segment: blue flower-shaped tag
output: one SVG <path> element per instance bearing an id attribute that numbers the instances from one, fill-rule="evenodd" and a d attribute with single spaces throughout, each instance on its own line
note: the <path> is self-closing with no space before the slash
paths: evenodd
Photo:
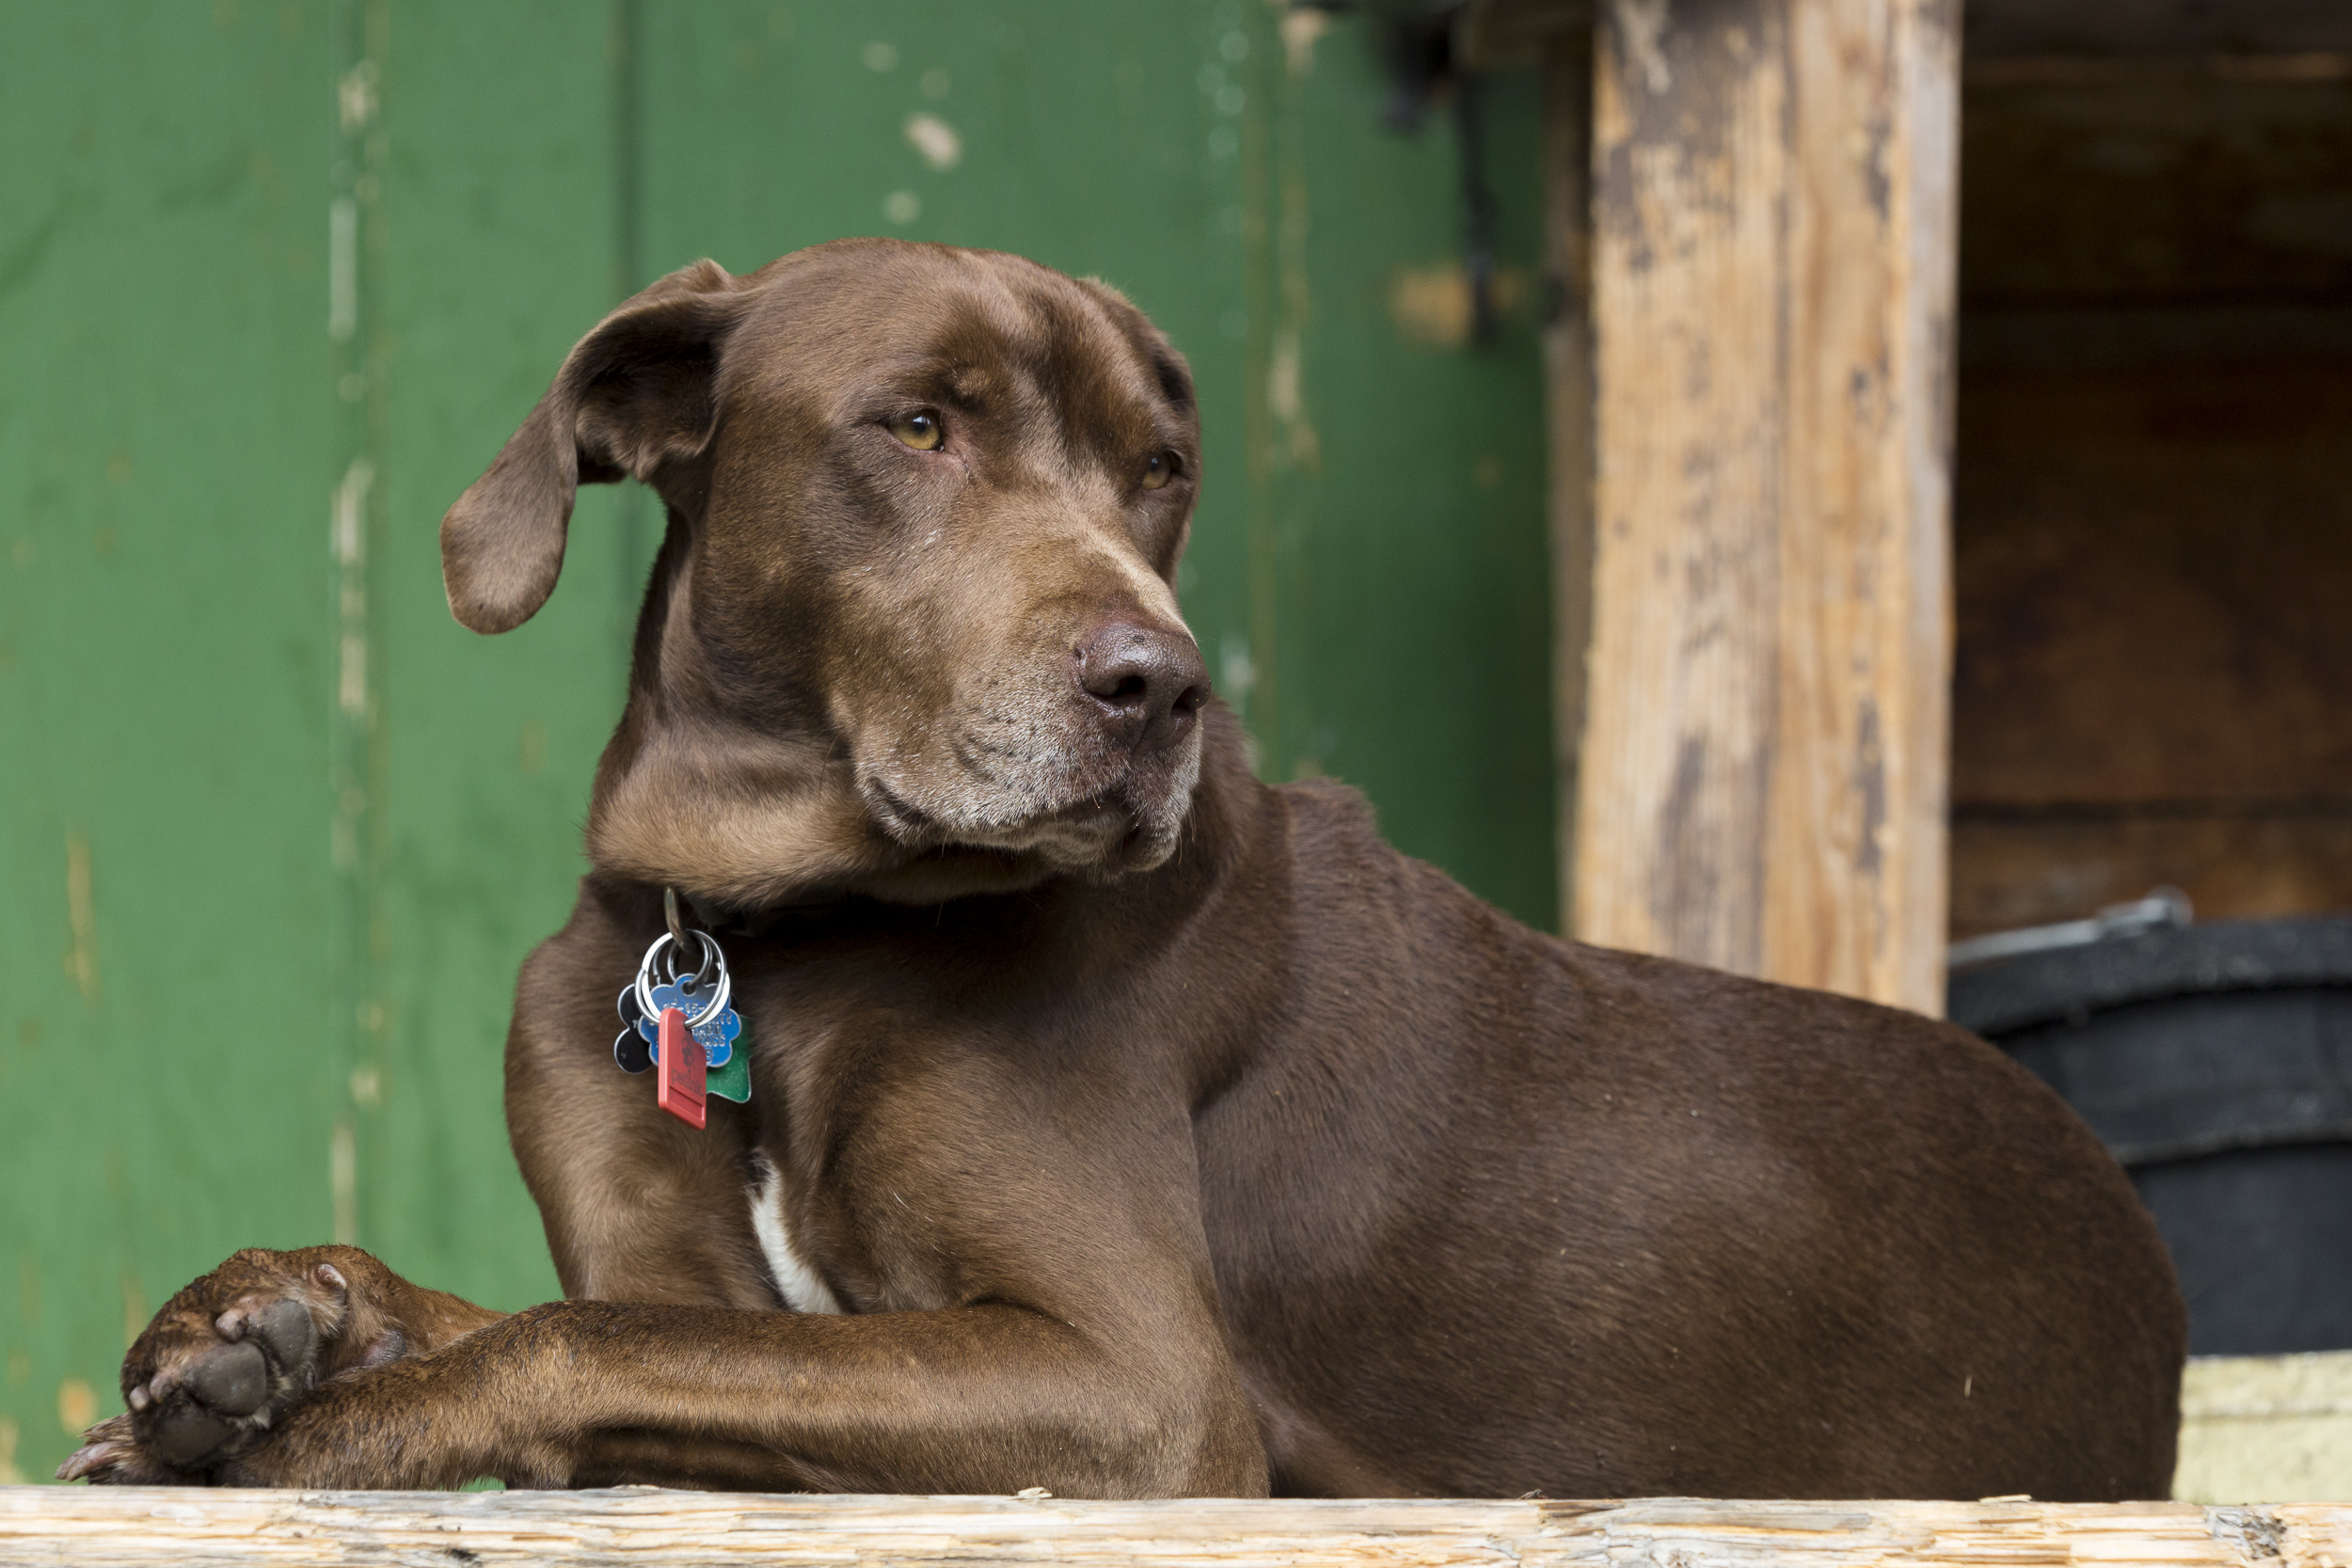
<path id="1" fill-rule="evenodd" d="M 691 1031 L 693 1037 L 705 1047 L 707 1067 L 714 1071 L 728 1065 L 734 1053 L 732 1042 L 741 1034 L 741 1019 L 731 1006 L 695 1026 Z M 659 1062 L 659 1011 L 675 1006 L 691 1019 L 707 1006 L 706 1000 L 685 990 L 675 984 L 663 984 L 651 989 L 657 1015 L 651 1019 L 641 1017 L 636 1021 L 640 1032 L 654 1048 L 652 1060 Z"/>
<path id="2" fill-rule="evenodd" d="M 622 991 L 617 1008 L 628 1026 L 615 1044 L 615 1060 L 627 1072 L 643 1072 L 659 1061 L 659 1012 L 675 1006 L 690 1019 L 707 1006 L 704 996 L 687 992 L 674 982 L 651 988 L 657 1014 L 646 1018 L 638 1006 L 634 986 Z M 705 1051 L 707 1072 L 705 1093 L 740 1103 L 748 1102 L 751 1093 L 747 1061 L 734 1046 L 743 1031 L 740 1016 L 730 1006 L 694 1027 L 691 1033 Z"/>

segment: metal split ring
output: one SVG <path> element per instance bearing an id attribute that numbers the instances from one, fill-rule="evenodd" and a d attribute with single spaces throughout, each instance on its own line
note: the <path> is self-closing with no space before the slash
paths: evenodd
<path id="1" fill-rule="evenodd" d="M 700 962 L 691 974 L 691 982 L 697 985 L 715 965 L 718 979 L 708 1003 L 686 1021 L 689 1031 L 723 1015 L 731 999 L 732 980 L 718 942 L 707 931 L 687 927 L 680 935 L 666 931 L 648 948 L 642 961 L 635 980 L 635 995 L 641 1013 L 647 1019 L 658 1020 L 662 1009 L 654 1003 L 652 992 L 657 962 L 667 951 L 672 957 L 662 974 L 670 984 L 682 984 L 678 961 L 685 945 L 683 938 L 697 939 L 701 948 Z"/>

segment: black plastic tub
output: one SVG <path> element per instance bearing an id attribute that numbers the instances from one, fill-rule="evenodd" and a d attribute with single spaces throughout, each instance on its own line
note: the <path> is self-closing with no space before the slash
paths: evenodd
<path id="1" fill-rule="evenodd" d="M 2172 1250 L 2189 1308 L 2192 1354 L 2262 1354 L 2352 1348 L 2352 916 L 2210 924 L 2125 936 L 1957 971 L 1948 985 L 1948 1016 L 1996 1043 L 2063 1095 L 2126 1167 Z"/>

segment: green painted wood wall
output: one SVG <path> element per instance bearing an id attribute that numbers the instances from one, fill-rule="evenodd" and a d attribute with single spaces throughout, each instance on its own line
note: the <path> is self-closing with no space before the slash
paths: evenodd
<path id="1" fill-rule="evenodd" d="M 1501 79 L 1488 103 L 1509 312 L 1494 344 L 1460 346 L 1456 149 L 1442 119 L 1410 139 L 1378 128 L 1383 75 L 1357 25 L 1290 18 L 1263 0 L 937 0 L 861 7 L 719 0 L 84 0 L 0 11 L 0 1481 L 45 1478 L 81 1421 L 111 1412 L 125 1338 L 180 1284 L 236 1246 L 355 1238 L 417 1278 L 507 1307 L 554 1292 L 537 1222 L 505 1148 L 498 1069 L 515 968 L 569 908 L 588 777 L 623 693 L 625 633 L 657 531 L 641 496 L 611 488 L 584 495 L 561 591 L 528 627 L 485 641 L 449 620 L 437 579 L 435 524 L 534 401 L 572 341 L 631 288 L 704 254 L 739 271 L 820 239 L 866 231 L 1012 249 L 1124 288 L 1193 358 L 1207 412 L 1207 481 L 1183 596 L 1222 691 L 1244 711 L 1269 778 L 1327 771 L 1367 790 L 1392 838 L 1534 924 L 1555 921 L 1539 372 L 1533 317 L 1538 187 L 1533 82 Z"/>

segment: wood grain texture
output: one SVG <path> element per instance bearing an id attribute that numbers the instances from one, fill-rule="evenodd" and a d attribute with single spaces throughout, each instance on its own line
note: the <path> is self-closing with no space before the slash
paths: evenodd
<path id="1" fill-rule="evenodd" d="M 2352 797 L 2352 356 L 2302 361 L 2161 362 L 2095 371 L 1970 369 L 1963 434 L 1957 552 L 1961 631 L 1954 693 L 1954 808 L 2227 806 Z"/>
<path id="2" fill-rule="evenodd" d="M 0 1489 L 0 1562 L 101 1568 L 208 1568 L 227 1563 L 461 1564 L 873 1563 L 1260 1564 L 1318 1565 L 1581 1564 L 1604 1568 L 1725 1568 L 1771 1563 L 1822 1568 L 2031 1568 L 2046 1564 L 2106 1568 L 2339 1568 L 2352 1558 L 2352 1506 L 2202 1508 L 2187 1504 L 2065 1505 L 2025 1503 L 1412 1500 L 1084 1502 L 983 1497 L 844 1497 L 687 1493 L 647 1489 L 558 1493 L 419 1494 L 14 1487 Z"/>
<path id="3" fill-rule="evenodd" d="M 1958 815 L 1951 828 L 1951 930 L 1955 939 L 2083 917 L 2166 884 L 2185 891 L 2200 920 L 2234 920 L 2352 911 L 2352 800 L 2284 803 L 2277 811 L 2147 816 L 2124 814 Z"/>
<path id="4" fill-rule="evenodd" d="M 2352 293 L 2352 215 L 2341 197 L 2352 176 L 2352 55 L 2298 54 L 2283 56 L 2236 56 L 2222 70 L 2196 56 L 2122 62 L 2072 56 L 1971 63 L 1964 93 L 1963 282 L 1964 309 L 2270 304 L 2342 305 Z"/>
<path id="5" fill-rule="evenodd" d="M 1955 19 L 1949 0 L 1720 0 L 1703 7 L 1614 0 L 1596 45 L 1594 253 L 1597 457 L 1590 692 L 1580 754 L 1575 904 L 1579 937 L 1932 1011 L 1941 1009 L 1949 608 L 1948 493 L 1957 106 Z"/>

